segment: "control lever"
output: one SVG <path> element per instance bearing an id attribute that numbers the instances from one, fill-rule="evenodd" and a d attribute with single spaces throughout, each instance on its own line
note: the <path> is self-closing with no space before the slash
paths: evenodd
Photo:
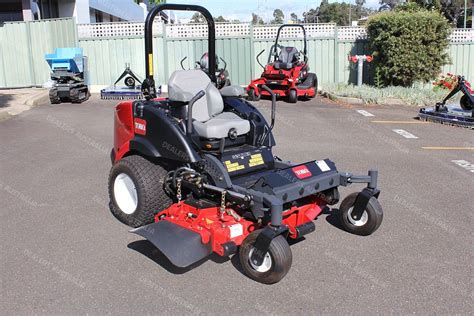
<path id="1" fill-rule="evenodd" d="M 276 95 L 268 86 L 264 85 L 263 85 L 259 88 L 266 90 L 271 96 L 272 103 L 271 118 L 271 124 L 269 128 L 262 138 L 261 139 L 259 143 L 260 146 L 263 145 L 263 144 L 272 130 L 274 126 L 275 122 L 276 110 Z"/>
<path id="2" fill-rule="evenodd" d="M 200 99 L 205 95 L 205 91 L 204 90 L 200 90 L 195 96 L 193 96 L 189 102 L 188 107 L 187 127 L 187 133 L 189 136 L 192 132 L 192 111 L 194 103 L 198 101 Z"/>

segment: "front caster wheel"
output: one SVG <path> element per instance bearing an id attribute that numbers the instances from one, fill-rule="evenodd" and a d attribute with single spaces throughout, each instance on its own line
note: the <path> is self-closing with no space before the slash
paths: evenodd
<path id="1" fill-rule="evenodd" d="M 244 271 L 249 277 L 258 282 L 266 284 L 271 284 L 279 282 L 288 272 L 292 263 L 292 255 L 290 247 L 285 238 L 281 235 L 273 239 L 271 243 L 268 251 L 265 255 L 263 263 L 259 266 L 257 266 L 251 262 L 251 257 L 255 249 L 253 246 L 261 230 L 251 232 L 243 242 L 240 248 L 239 255 L 241 265 Z"/>
<path id="2" fill-rule="evenodd" d="M 297 92 L 296 90 L 290 90 L 288 97 L 288 102 L 291 103 L 296 103 L 298 99 Z"/>
<path id="3" fill-rule="evenodd" d="M 259 94 L 257 95 L 255 90 L 256 89 L 252 88 L 248 91 L 248 99 L 251 101 L 259 101 L 261 97 L 261 95 Z"/>
<path id="4" fill-rule="evenodd" d="M 357 196 L 360 193 L 356 192 L 347 196 L 341 203 L 338 214 L 341 225 L 347 231 L 354 234 L 364 236 L 369 235 L 376 231 L 381 224 L 383 217 L 383 211 L 379 201 L 375 197 L 371 197 L 367 206 L 359 220 L 353 219 L 352 214 Z"/>
<path id="5" fill-rule="evenodd" d="M 474 104 L 471 103 L 467 95 L 463 95 L 460 100 L 460 105 L 462 109 L 466 111 L 470 111 L 474 109 Z"/>

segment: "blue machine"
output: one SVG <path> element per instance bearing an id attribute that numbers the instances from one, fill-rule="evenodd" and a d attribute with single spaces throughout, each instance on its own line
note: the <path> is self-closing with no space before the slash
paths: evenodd
<path id="1" fill-rule="evenodd" d="M 54 54 L 46 54 L 45 58 L 51 69 L 51 79 L 55 82 L 49 93 L 50 99 L 52 104 L 60 103 L 66 101 L 76 103 L 80 103 L 86 101 L 90 95 L 88 87 L 85 83 L 86 79 L 87 59 L 83 54 L 82 48 L 73 47 L 75 48 L 56 48 Z"/>

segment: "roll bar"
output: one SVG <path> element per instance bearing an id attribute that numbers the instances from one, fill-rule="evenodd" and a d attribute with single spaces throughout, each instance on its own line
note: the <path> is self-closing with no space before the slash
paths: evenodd
<path id="1" fill-rule="evenodd" d="M 165 3 L 165 4 L 158 5 L 151 9 L 147 16 L 145 23 L 145 30 L 144 34 L 145 40 L 145 62 L 146 78 L 143 82 L 142 87 L 142 91 L 146 99 L 151 99 L 156 97 L 156 91 L 154 79 L 153 60 L 153 38 L 152 29 L 154 20 L 158 13 L 165 10 L 188 11 L 195 11 L 201 13 L 206 18 L 208 26 L 208 42 L 209 64 L 209 69 L 216 69 L 215 48 L 215 24 L 212 16 L 210 12 L 202 6 Z M 210 74 L 211 81 L 216 82 L 215 72 L 210 71 L 209 76 Z"/>
<path id="2" fill-rule="evenodd" d="M 280 35 L 281 30 L 286 27 L 299 27 L 302 29 L 304 38 L 304 44 L 303 53 L 306 57 L 307 53 L 307 41 L 305 29 L 303 25 L 299 24 L 282 24 L 278 29 L 277 35 L 273 49 L 273 56 L 276 56 L 277 52 L 278 42 Z"/>

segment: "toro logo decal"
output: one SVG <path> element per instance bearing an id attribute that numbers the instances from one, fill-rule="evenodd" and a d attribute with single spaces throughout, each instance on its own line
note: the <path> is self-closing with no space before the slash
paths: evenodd
<path id="1" fill-rule="evenodd" d="M 142 135 L 146 135 L 146 126 L 147 122 L 145 120 L 137 118 L 135 118 L 134 121 L 134 125 L 135 133 L 138 134 Z"/>
<path id="2" fill-rule="evenodd" d="M 292 170 L 295 174 L 297 178 L 302 179 L 307 178 L 312 176 L 312 174 L 308 168 L 304 165 L 300 165 L 302 166 L 293 167 Z"/>

